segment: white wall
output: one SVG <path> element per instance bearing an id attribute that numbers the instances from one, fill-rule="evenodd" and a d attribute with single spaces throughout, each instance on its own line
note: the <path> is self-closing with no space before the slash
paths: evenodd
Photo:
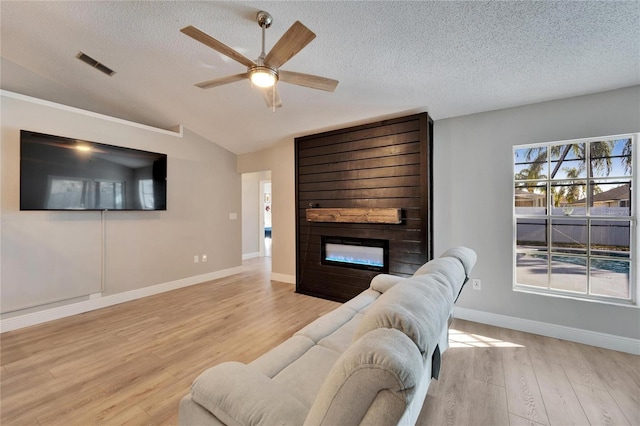
<path id="1" fill-rule="evenodd" d="M 24 129 L 168 154 L 168 210 L 160 212 L 106 212 L 103 296 L 111 295 L 239 267 L 241 263 L 241 220 L 230 220 L 229 213 L 241 213 L 241 180 L 236 171 L 236 156 L 211 142 L 187 130 L 180 136 L 106 117 L 2 92 L 1 198 L 1 282 L 3 312 L 21 306 L 46 303 L 52 288 L 62 297 L 71 297 L 80 288 L 100 289 L 103 252 L 101 212 L 44 212 L 19 210 L 19 130 Z M 5 314 L 2 319 L 87 299 L 81 298 Z M 194 255 L 208 254 L 208 262 L 193 264 Z"/>
<path id="2" fill-rule="evenodd" d="M 640 339 L 640 309 L 512 292 L 512 145 L 634 132 L 640 131 L 640 86 L 630 88 L 467 116 L 434 121 L 434 239 L 436 256 L 452 246 L 465 244 L 478 252 L 479 260 L 473 272 L 474 277 L 483 279 L 481 292 L 466 288 L 458 301 L 458 306 L 483 312 L 636 339 Z M 292 138 L 271 149 L 238 157 L 239 172 L 271 169 L 273 173 L 274 211 L 273 270 L 295 278 L 295 193 L 294 142 Z"/>
<path id="3" fill-rule="evenodd" d="M 640 131 L 640 86 L 625 89 L 520 107 L 436 121 L 434 126 L 435 236 L 436 256 L 451 246 L 460 245 L 469 246 L 477 251 L 478 262 L 471 275 L 482 280 L 482 291 L 473 291 L 470 287 L 464 290 L 457 305 L 469 309 L 636 339 L 640 339 L 640 309 L 521 293 L 512 291 L 512 147 L 515 145 L 635 132 Z"/>

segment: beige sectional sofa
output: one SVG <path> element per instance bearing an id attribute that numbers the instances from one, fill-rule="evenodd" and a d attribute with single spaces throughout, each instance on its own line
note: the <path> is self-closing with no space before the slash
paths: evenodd
<path id="1" fill-rule="evenodd" d="M 370 425 L 414 424 L 420 412 L 432 377 L 437 377 L 441 354 L 448 346 L 448 327 L 453 317 L 453 306 L 476 260 L 476 253 L 469 248 L 459 247 L 447 250 L 440 258 L 426 263 L 410 279 L 383 274 L 376 276 L 367 290 L 302 329 L 289 339 L 249 364 L 226 362 L 206 370 L 192 383 L 191 392 L 182 399 L 179 410 L 180 425 Z"/>

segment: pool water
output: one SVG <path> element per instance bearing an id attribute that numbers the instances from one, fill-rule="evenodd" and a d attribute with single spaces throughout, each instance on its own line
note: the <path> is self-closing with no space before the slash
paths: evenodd
<path id="1" fill-rule="evenodd" d="M 591 260 L 591 267 L 595 268 L 628 275 L 630 271 L 630 261 L 593 258 Z M 553 260 L 559 262 L 572 264 L 586 267 L 586 257 L 561 256 L 553 255 Z M 546 259 L 548 255 L 544 254 L 531 254 L 532 257 Z"/>

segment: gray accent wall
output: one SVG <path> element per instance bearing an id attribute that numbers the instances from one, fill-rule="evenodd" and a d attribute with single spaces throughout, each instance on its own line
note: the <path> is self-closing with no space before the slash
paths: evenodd
<path id="1" fill-rule="evenodd" d="M 48 308 L 86 300 L 89 294 L 100 292 L 106 296 L 212 273 L 241 266 L 241 177 L 236 171 L 236 155 L 185 128 L 181 136 L 73 109 L 3 94 L 1 109 L 1 196 L 0 285 L 3 319 Z M 19 149 L 20 129 L 69 137 L 168 154 L 168 211 L 105 212 L 19 211 Z M 208 262 L 194 263 L 194 256 L 207 254 Z M 230 220 L 230 213 L 237 213 L 238 220 Z"/>
<path id="2" fill-rule="evenodd" d="M 472 277 L 482 279 L 482 291 L 475 291 L 467 286 L 456 304 L 461 307 L 479 311 L 604 333 L 636 339 L 640 339 L 640 309 L 516 292 L 512 291 L 512 184 L 512 147 L 516 145 L 628 133 L 640 131 L 640 86 L 618 90 L 436 121 L 434 126 L 435 238 L 435 251 L 436 257 L 450 246 L 465 245 L 477 251 L 478 259 Z"/>

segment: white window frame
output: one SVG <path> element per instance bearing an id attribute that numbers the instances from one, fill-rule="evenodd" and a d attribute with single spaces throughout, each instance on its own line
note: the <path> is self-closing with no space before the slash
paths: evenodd
<path id="1" fill-rule="evenodd" d="M 639 253 L 640 230 L 637 224 L 639 205 L 640 191 L 638 190 L 640 182 L 640 155 L 638 143 L 640 139 L 640 133 L 625 134 L 539 143 L 513 146 L 512 155 L 512 200 L 511 198 L 513 225 L 512 231 L 513 243 L 512 270 L 513 274 L 512 281 L 514 291 L 548 296 L 616 305 L 640 307 L 638 303 L 638 296 L 640 292 Z M 515 199 L 516 195 L 515 160 L 516 151 L 529 148 L 548 147 L 559 145 L 566 145 L 583 143 L 587 144 L 598 141 L 632 138 L 631 201 L 629 222 L 630 226 L 630 249 L 629 300 L 591 294 L 586 294 L 517 283 L 517 219 L 545 219 L 549 221 L 563 216 L 551 215 L 552 197 L 552 191 L 546 191 L 547 206 L 545 215 L 529 215 L 516 213 Z M 604 216 L 592 215 L 588 209 L 584 216 L 578 216 L 590 220 L 610 220 L 611 216 Z M 590 176 L 587 170 L 587 177 L 579 179 L 585 181 L 596 180 L 600 178 Z M 588 263 L 591 256 L 589 248 L 587 248 L 586 258 Z M 551 226 L 547 225 L 547 239 L 551 231 Z M 548 250 L 548 255 L 552 256 L 552 250 Z M 546 159 L 549 165 L 549 154 Z M 550 279 L 551 270 L 547 273 Z"/>

